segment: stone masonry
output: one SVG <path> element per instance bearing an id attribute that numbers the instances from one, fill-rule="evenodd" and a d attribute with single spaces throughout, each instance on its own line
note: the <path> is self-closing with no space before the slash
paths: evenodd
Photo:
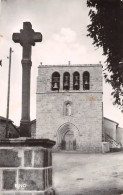
<path id="1" fill-rule="evenodd" d="M 49 138 L 56 141 L 55 149 L 57 150 L 60 149 L 60 142 L 67 132 L 66 127 L 73 133 L 74 139 L 76 141 L 76 145 L 74 150 L 79 151 L 84 153 L 95 152 L 101 152 L 102 132 L 102 66 L 99 64 L 88 64 L 86 65 L 40 65 L 38 70 L 37 87 L 37 100 L 36 105 L 37 109 L 36 114 L 37 112 L 36 121 L 36 137 L 41 138 Z M 57 71 L 60 75 L 60 89 L 57 91 L 52 91 L 51 87 L 52 79 L 52 74 Z M 83 90 L 83 75 L 84 71 L 88 71 L 90 75 L 90 90 Z M 73 90 L 73 74 L 76 70 L 80 75 L 80 90 Z M 63 90 L 63 74 L 68 71 L 70 75 L 70 90 Z M 65 112 L 65 103 L 70 101 L 71 105 L 71 115 L 66 117 Z"/>
<path id="2" fill-rule="evenodd" d="M 55 193 L 53 189 L 52 188 L 52 154 L 51 149 L 54 144 L 56 144 L 52 141 L 48 140 L 24 139 L 26 140 L 15 139 L 11 139 L 13 140 L 1 140 L 0 143 L 0 195 L 54 195 Z"/>

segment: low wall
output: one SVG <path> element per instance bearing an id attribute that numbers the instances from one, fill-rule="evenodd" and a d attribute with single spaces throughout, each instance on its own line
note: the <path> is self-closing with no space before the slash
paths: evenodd
<path id="1" fill-rule="evenodd" d="M 110 149 L 109 142 L 102 142 L 102 153 L 106 153 L 110 151 Z"/>
<path id="2" fill-rule="evenodd" d="M 23 140 L 17 139 L 13 139 L 9 140 L 1 140 L 0 143 L 0 195 L 54 195 L 55 193 L 52 187 L 52 153 L 51 148 L 56 143 L 50 140 L 42 139 L 38 140 L 34 139 L 27 139 Z"/>

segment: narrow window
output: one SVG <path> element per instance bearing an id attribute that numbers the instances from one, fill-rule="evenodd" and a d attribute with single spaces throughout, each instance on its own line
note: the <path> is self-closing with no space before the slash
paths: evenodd
<path id="1" fill-rule="evenodd" d="M 52 89 L 53 91 L 61 89 L 60 88 L 60 74 L 58 72 L 54 72 L 52 75 Z"/>
<path id="2" fill-rule="evenodd" d="M 90 75 L 88 71 L 85 71 L 83 74 L 83 90 L 89 90 L 90 88 Z"/>
<path id="3" fill-rule="evenodd" d="M 72 102 L 68 101 L 64 103 L 64 115 L 67 116 L 71 116 L 72 114 Z"/>
<path id="4" fill-rule="evenodd" d="M 63 76 L 63 90 L 69 90 L 70 88 L 70 74 L 67 72 L 65 72 Z"/>
<path id="5" fill-rule="evenodd" d="M 79 90 L 80 88 L 80 76 L 79 72 L 74 72 L 73 75 L 73 90 Z"/>
<path id="6" fill-rule="evenodd" d="M 71 116 L 71 105 L 72 104 L 68 103 L 66 105 L 66 114 L 67 116 Z"/>

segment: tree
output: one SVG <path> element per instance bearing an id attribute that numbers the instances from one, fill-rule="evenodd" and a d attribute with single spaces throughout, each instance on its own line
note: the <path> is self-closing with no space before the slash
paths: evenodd
<path id="1" fill-rule="evenodd" d="M 112 94 L 114 98 L 114 104 L 118 104 L 121 109 L 123 113 L 123 102 L 121 101 L 123 96 L 123 0 L 87 0 L 87 6 L 91 8 L 90 9 L 89 13 L 91 24 L 90 23 L 87 27 L 88 31 L 89 32 L 87 36 L 89 36 L 94 39 L 93 40 L 93 44 L 98 47 L 103 47 L 103 55 L 106 55 L 106 67 L 104 71 L 104 75 L 106 82 L 110 83 L 113 89 L 113 90 Z"/>

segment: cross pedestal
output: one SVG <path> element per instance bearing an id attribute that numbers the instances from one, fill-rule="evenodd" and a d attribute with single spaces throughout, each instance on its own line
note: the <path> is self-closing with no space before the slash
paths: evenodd
<path id="1" fill-rule="evenodd" d="M 32 66 L 31 57 L 31 47 L 34 46 L 35 46 L 35 42 L 41 42 L 42 40 L 42 36 L 40 32 L 34 32 L 34 31 L 30 22 L 24 22 L 23 25 L 23 29 L 19 31 L 21 32 L 19 33 L 13 33 L 13 34 L 12 38 L 15 43 L 21 43 L 19 44 L 23 47 L 22 62 L 21 60 L 22 66 L 22 113 L 20 125 L 20 136 L 23 137 L 31 137 L 30 122 L 30 87 L 31 69 L 31 64 Z"/>

